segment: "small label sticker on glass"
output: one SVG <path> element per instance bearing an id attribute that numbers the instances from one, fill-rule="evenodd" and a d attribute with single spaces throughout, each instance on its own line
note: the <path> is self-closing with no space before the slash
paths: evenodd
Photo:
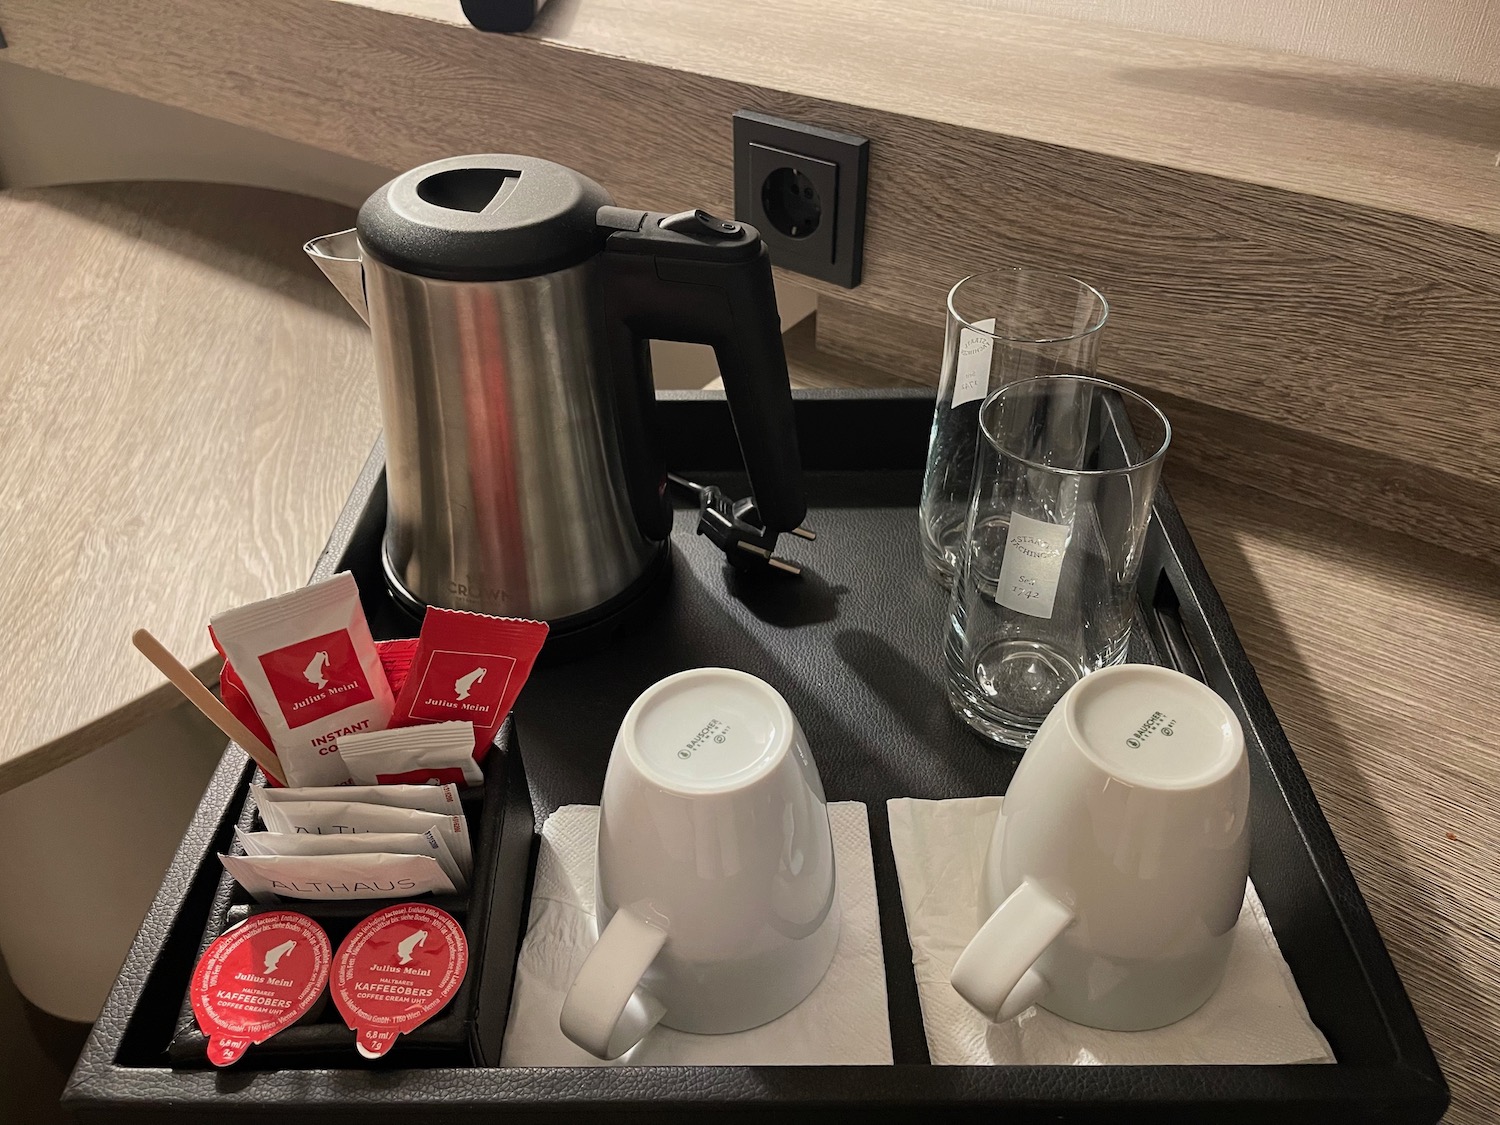
<path id="1" fill-rule="evenodd" d="M 997 587 L 997 601 L 1002 607 L 1037 618 L 1048 619 L 1052 616 L 1055 597 L 1071 527 L 1038 520 L 1013 512 L 1010 519 L 1008 536 Z"/>
<path id="2" fill-rule="evenodd" d="M 952 406 L 956 407 L 968 402 L 985 399 L 989 388 L 993 339 L 985 333 L 995 328 L 995 318 L 974 322 L 974 328 L 964 328 L 960 331 Z"/>

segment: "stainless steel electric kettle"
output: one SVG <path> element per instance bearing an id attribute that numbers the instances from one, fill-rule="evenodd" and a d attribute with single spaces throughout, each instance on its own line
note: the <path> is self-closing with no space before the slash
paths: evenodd
<path id="1" fill-rule="evenodd" d="M 653 338 L 703 343 L 714 347 L 754 495 L 748 518 L 763 535 L 756 557 L 805 515 L 789 385 L 768 256 L 756 229 L 696 211 L 667 215 L 617 207 L 602 187 L 575 171 L 537 158 L 477 154 L 438 161 L 405 173 L 376 191 L 360 209 L 356 228 L 309 241 L 306 250 L 371 327 L 386 443 L 388 518 L 382 553 L 387 581 L 397 600 L 416 613 L 429 605 L 548 620 L 561 633 L 605 620 L 648 590 L 668 570 L 671 517 L 655 430 L 648 341 Z"/>

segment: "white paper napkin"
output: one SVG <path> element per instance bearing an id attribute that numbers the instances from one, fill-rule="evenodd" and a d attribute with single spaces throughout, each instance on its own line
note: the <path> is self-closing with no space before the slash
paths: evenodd
<path id="1" fill-rule="evenodd" d="M 1166 1028 L 1137 1032 L 1104 1031 L 1076 1025 L 1036 1006 L 1006 1024 L 994 1025 L 969 1006 L 948 983 L 953 963 L 977 930 L 983 864 L 1002 797 L 944 801 L 895 799 L 888 802 L 892 840 L 930 1057 L 934 1064 L 961 1065 L 1114 1065 L 1311 1063 L 1335 1061 L 1326 1040 L 1311 1020 L 1253 887 L 1248 885 L 1224 981 L 1213 997 L 1193 1015 Z"/>
<path id="2" fill-rule="evenodd" d="M 799 1006 L 767 1026 L 727 1035 L 696 1035 L 658 1026 L 637 1046 L 614 1063 L 599 1060 L 563 1037 L 558 1022 L 565 995 L 595 939 L 592 916 L 594 900 L 593 872 L 598 820 L 596 806 L 563 806 L 543 826 L 528 929 L 521 947 L 501 1061 L 502 1066 L 726 1065 L 885 1065 L 893 1062 L 867 812 L 863 803 L 843 802 L 829 805 L 842 915 L 841 933 L 833 962 L 821 983 Z"/>

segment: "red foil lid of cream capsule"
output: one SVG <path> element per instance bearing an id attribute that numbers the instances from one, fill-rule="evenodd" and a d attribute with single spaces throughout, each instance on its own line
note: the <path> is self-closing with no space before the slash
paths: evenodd
<path id="1" fill-rule="evenodd" d="M 336 955 L 331 984 L 332 998 L 348 1026 L 356 1032 L 357 1050 L 368 1059 L 385 1055 L 400 1034 L 413 1030 L 437 1014 L 457 992 L 467 969 L 468 953 L 464 932 L 452 915 L 426 904 L 408 903 L 389 906 L 361 921 L 341 944 Z"/>
<path id="2" fill-rule="evenodd" d="M 190 987 L 191 1004 L 200 1029 L 209 1037 L 208 1057 L 215 1066 L 227 1066 L 241 1057 L 250 1046 L 264 1041 L 298 1021 L 318 999 L 329 978 L 332 948 L 324 931 L 313 919 L 293 911 L 273 911 L 253 916 L 216 939 L 196 965 Z"/>

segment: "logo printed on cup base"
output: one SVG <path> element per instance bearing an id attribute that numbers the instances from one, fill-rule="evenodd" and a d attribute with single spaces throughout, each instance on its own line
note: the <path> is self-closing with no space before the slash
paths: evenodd
<path id="1" fill-rule="evenodd" d="M 1125 740 L 1128 747 L 1139 750 L 1145 740 L 1155 734 L 1159 734 L 1164 737 L 1172 737 L 1177 720 L 1169 717 L 1159 710 L 1152 712 L 1148 719 Z"/>
<path id="2" fill-rule="evenodd" d="M 207 950 L 195 968 L 190 987 L 191 1006 L 200 1029 L 209 1037 L 208 1057 L 215 1066 L 226 1066 L 238 1060 L 248 1049 L 296 1023 L 316 1002 L 329 978 L 331 946 L 322 928 L 309 917 L 291 911 L 273 911 L 256 915 L 220 936 Z"/>
<path id="3" fill-rule="evenodd" d="M 710 738 L 713 743 L 723 745 L 727 740 L 731 726 L 722 719 L 713 718 L 677 752 L 678 758 L 686 760 L 691 759 L 694 753 L 705 745 Z"/>
<path id="4" fill-rule="evenodd" d="M 347 1026 L 356 1032 L 356 1047 L 362 1056 L 373 1059 L 388 1053 L 400 1034 L 407 1033 L 436 1015 L 455 996 L 467 969 L 468 951 L 463 930 L 451 915 L 427 904 L 411 903 L 387 907 L 360 922 L 341 944 L 336 955 L 331 987 L 334 1001 Z"/>

